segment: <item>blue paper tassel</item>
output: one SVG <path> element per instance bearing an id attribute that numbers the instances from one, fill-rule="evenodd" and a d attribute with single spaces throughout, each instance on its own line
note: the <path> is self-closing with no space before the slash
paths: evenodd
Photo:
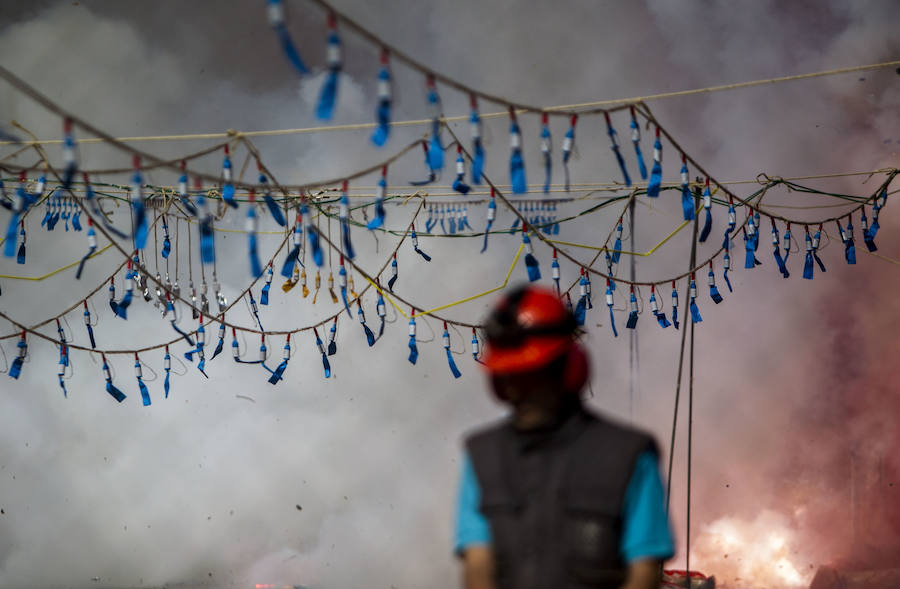
<path id="1" fill-rule="evenodd" d="M 148 235 L 148 225 L 145 206 L 142 194 L 140 189 L 142 182 L 142 177 L 139 171 L 135 171 L 132 179 L 134 186 L 132 200 L 134 231 L 134 247 L 139 250 L 143 250 L 146 246 Z"/>
<path id="2" fill-rule="evenodd" d="M 355 252 L 352 244 L 350 231 L 349 202 L 345 181 L 344 190 L 340 202 L 340 213 L 339 218 L 340 222 L 342 243 L 344 254 L 347 258 L 352 260 L 355 256 Z"/>
<path id="3" fill-rule="evenodd" d="M 513 194 L 522 194 L 527 192 L 527 184 L 521 146 L 521 131 L 513 110 L 511 106 L 510 111 L 510 144 L 511 148 L 510 165 L 510 176 Z"/>
<path id="4" fill-rule="evenodd" d="M 689 306 L 693 324 L 696 323 L 702 322 L 702 316 L 701 316 L 697 305 L 694 299 L 691 299 Z"/>
<path id="5" fill-rule="evenodd" d="M 817 254 L 818 249 L 821 237 L 821 226 L 818 231 L 814 234 L 813 239 L 813 247 L 812 251 L 813 257 L 822 272 L 827 272 L 823 262 Z"/>
<path id="6" fill-rule="evenodd" d="M 710 295 L 715 304 L 719 304 L 724 300 L 714 282 L 714 273 L 711 268 L 709 271 L 709 281 Z"/>
<path id="7" fill-rule="evenodd" d="M 442 170 L 444 165 L 444 150 L 440 140 L 439 132 L 440 132 L 439 122 L 435 121 L 432 127 L 432 135 L 428 151 L 428 164 L 431 170 L 436 172 Z"/>
<path id="8" fill-rule="evenodd" d="M 615 324 L 613 310 L 612 306 L 609 306 L 610 323 L 614 336 L 614 337 L 618 337 L 618 333 Z"/>
<path id="9" fill-rule="evenodd" d="M 492 187 L 491 192 L 491 198 L 488 204 L 487 219 L 487 223 L 485 229 L 483 243 L 480 253 L 484 253 L 487 249 L 488 245 L 488 239 L 496 214 L 496 204 L 494 196 L 494 190 Z"/>
<path id="10" fill-rule="evenodd" d="M 374 215 L 367 225 L 367 229 L 372 230 L 382 227 L 386 217 L 386 213 L 384 205 L 384 198 L 386 190 L 386 167 L 384 167 L 382 171 L 382 176 L 378 183 L 377 192 L 377 196 L 374 207 Z"/>
<path id="11" fill-rule="evenodd" d="M 631 329 L 635 329 L 638 318 L 638 312 L 636 308 L 637 303 L 635 293 L 632 291 L 630 295 L 630 305 L 631 309 L 626 323 L 626 328 Z"/>
<path id="12" fill-rule="evenodd" d="M 428 92 L 427 99 L 432 116 L 431 133 L 430 143 L 427 152 L 428 165 L 432 171 L 437 172 L 443 169 L 444 165 L 444 149 L 440 139 L 441 125 L 440 119 L 441 113 L 441 107 L 440 98 L 437 92 L 434 79 L 429 77 L 427 81 Z"/>
<path id="13" fill-rule="evenodd" d="M 675 329 L 679 329 L 678 312 L 678 293 L 673 283 L 672 295 L 671 293 L 672 303 L 672 324 Z"/>
<path id="14" fill-rule="evenodd" d="M 4 256 L 11 258 L 17 255 L 16 247 L 17 241 L 17 234 L 20 217 L 18 213 L 13 213 L 8 226 L 4 246 Z"/>
<path id="15" fill-rule="evenodd" d="M 664 313 L 660 312 L 655 315 L 659 325 L 663 328 L 667 328 L 670 324 Z"/>
<path id="16" fill-rule="evenodd" d="M 552 141 L 548 121 L 548 116 L 545 112 L 542 116 L 541 141 L 541 151 L 544 159 L 545 175 L 545 180 L 543 190 L 545 194 L 549 193 L 552 174 Z"/>
<path id="17" fill-rule="evenodd" d="M 269 191 L 267 190 L 264 195 L 264 200 L 273 219 L 279 226 L 286 227 L 286 220 L 281 209 L 281 208 Z M 265 176 L 260 177 L 261 183 L 265 177 Z"/>
<path id="18" fill-rule="evenodd" d="M 685 221 L 694 220 L 695 216 L 693 197 L 689 188 L 688 175 L 688 169 L 686 163 L 683 163 L 681 170 L 682 180 L 681 188 L 682 196 L 683 217 Z"/>
<path id="19" fill-rule="evenodd" d="M 109 381 L 107 381 L 106 386 L 106 390 L 117 402 L 121 403 L 127 396 L 117 388 Z"/>
<path id="20" fill-rule="evenodd" d="M 745 262 L 744 269 L 751 269 L 756 266 L 756 262 L 754 246 L 753 239 L 749 238 L 745 234 L 744 238 L 745 246 Z"/>
<path id="21" fill-rule="evenodd" d="M 708 238 L 710 234 L 712 225 L 711 204 L 711 194 L 709 186 L 709 179 L 707 178 L 706 184 L 703 195 L 705 214 L 705 221 L 699 237 L 699 242 L 704 243 Z"/>
<path id="22" fill-rule="evenodd" d="M 199 222 L 201 260 L 203 264 L 211 264 L 215 262 L 215 248 L 214 233 L 211 218 Z"/>
<path id="23" fill-rule="evenodd" d="M 420 255 L 426 262 L 430 262 L 432 259 L 429 255 L 420 249 L 418 245 L 418 239 L 415 230 L 411 229 L 410 234 L 410 239 L 413 246 L 414 251 Z"/>
<path id="24" fill-rule="evenodd" d="M 617 133 L 613 127 L 612 128 L 610 117 L 608 113 L 604 113 L 606 118 L 607 126 L 607 132 L 611 142 L 611 148 L 616 158 L 618 164 L 623 175 L 623 179 L 626 186 L 630 187 L 632 183 L 630 176 L 627 171 L 626 165 L 620 149 Z"/>
<path id="25" fill-rule="evenodd" d="M 618 264 L 620 260 L 622 247 L 622 233 L 623 229 L 622 220 L 620 219 L 617 225 L 616 230 L 616 236 L 612 253 L 611 258 L 613 264 Z"/>
<path id="26" fill-rule="evenodd" d="M 89 337 L 91 348 L 96 348 L 95 338 L 92 326 L 88 323 L 86 326 Z"/>
<path id="27" fill-rule="evenodd" d="M 398 276 L 398 266 L 396 257 L 396 253 L 392 260 L 391 265 L 392 275 L 388 282 L 388 289 L 393 293 L 393 287 L 397 280 Z"/>
<path id="28" fill-rule="evenodd" d="M 283 360 L 276 368 L 275 370 L 271 371 L 272 373 L 268 381 L 271 384 L 276 385 L 281 379 L 282 381 L 283 374 L 287 366 L 288 362 L 287 360 Z"/>
<path id="29" fill-rule="evenodd" d="M 846 233 L 841 226 L 840 221 L 837 221 L 839 232 L 843 240 L 845 247 L 845 259 L 849 265 L 856 265 L 856 256 L 855 245 L 852 234 L 853 227 L 852 226 L 852 221 L 848 222 Z"/>
<path id="30" fill-rule="evenodd" d="M 9 376 L 14 379 L 18 379 L 21 373 L 21 369 L 24 362 L 24 358 L 18 357 L 14 359 L 12 364 L 9 369 Z"/>
<path id="31" fill-rule="evenodd" d="M 221 323 L 220 328 L 219 335 L 216 346 L 214 350 L 212 357 L 211 355 L 210 361 L 214 359 L 223 351 L 224 341 L 224 325 Z"/>
<path id="32" fill-rule="evenodd" d="M 138 382 L 143 406 L 147 406 L 151 405 L 151 400 L 148 389 L 146 385 L 139 377 Z"/>
<path id="33" fill-rule="evenodd" d="M 526 249 L 525 264 L 528 276 L 530 282 L 535 282 L 541 278 L 540 268 L 537 260 L 533 254 L 532 251 L 531 241 L 527 233 L 527 229 L 523 229 L 523 243 Z"/>
<path id="34" fill-rule="evenodd" d="M 232 183 L 228 182 L 223 186 L 222 191 L 222 196 L 223 200 L 229 207 L 234 208 L 238 208 L 238 204 L 235 198 L 235 188 Z"/>
<path id="35" fill-rule="evenodd" d="M 17 264 L 24 265 L 26 262 L 26 253 L 25 236 L 25 232 L 24 227 L 20 232 L 22 236 L 22 240 L 17 252 Z"/>
<path id="36" fill-rule="evenodd" d="M 472 188 L 464 182 L 465 174 L 464 161 L 460 152 L 457 158 L 457 175 L 452 185 L 453 190 L 462 194 L 467 194 Z"/>
<path id="37" fill-rule="evenodd" d="M 340 41 L 336 31 L 332 28 L 328 37 L 328 66 L 329 70 L 321 90 L 316 112 L 317 117 L 321 120 L 327 121 L 332 119 L 337 96 L 338 90 L 339 75 L 341 70 Z"/>
<path id="38" fill-rule="evenodd" d="M 347 273 L 345 268 L 342 265 L 339 272 L 341 286 L 340 288 L 341 296 L 346 312 L 347 310 L 348 315 L 352 317 L 349 307 L 348 295 L 346 283 L 346 279 Z"/>
<path id="39" fill-rule="evenodd" d="M 282 0 L 268 0 L 268 14 L 269 22 L 278 37 L 285 55 L 292 65 L 302 74 L 308 73 L 308 69 L 303 61 L 292 40 L 287 30 L 285 20 Z"/>
<path id="40" fill-rule="evenodd" d="M 337 350 L 336 336 L 337 326 L 337 319 L 335 318 L 329 331 L 329 339 L 327 349 L 327 355 L 332 356 L 336 354 Z"/>
<path id="41" fill-rule="evenodd" d="M 661 133 L 657 127 L 657 135 L 654 144 L 654 152 L 653 163 L 651 171 L 650 178 L 647 189 L 647 196 L 654 198 L 659 196 L 662 177 L 662 169 L 661 165 L 662 153 L 662 146 L 659 135 Z"/>
<path id="42" fill-rule="evenodd" d="M 640 128 L 634 116 L 634 112 L 632 108 L 632 115 L 630 125 L 632 135 L 631 137 L 638 163 L 640 175 L 643 180 L 647 180 L 647 170 L 643 154 L 640 145 Z"/>
<path id="43" fill-rule="evenodd" d="M 450 370 L 454 378 L 460 379 L 461 373 L 456 364 L 451 351 L 450 348 L 446 349 L 446 353 Z"/>
<path id="44" fill-rule="evenodd" d="M 284 261 L 280 273 L 283 278 L 292 278 L 294 267 L 297 262 L 300 250 L 300 245 L 295 245 L 289 252 Z"/>
<path id="45" fill-rule="evenodd" d="M 256 215 L 254 206 L 252 203 L 248 208 L 247 218 L 248 236 L 248 250 L 251 276 L 254 278 L 260 277 L 263 271 L 258 252 L 258 247 L 256 231 Z"/>
<path id="46" fill-rule="evenodd" d="M 323 254 L 320 244 L 319 237 L 317 230 L 312 224 L 307 223 L 307 233 L 313 260 L 317 267 L 321 267 L 324 261 Z M 305 217 L 303 218 L 308 218 L 308 212 L 304 204 L 300 213 Z"/>
<path id="47" fill-rule="evenodd" d="M 580 297 L 578 301 L 574 310 L 574 314 L 576 321 L 579 326 L 584 326 L 586 318 L 587 303 L 587 299 L 586 295 Z"/>
<path id="48" fill-rule="evenodd" d="M 776 246 L 773 253 L 780 272 L 781 272 L 784 278 L 789 278 L 789 272 L 786 266 L 785 260 L 781 256 L 779 248 Z"/>
<path id="49" fill-rule="evenodd" d="M 711 230 L 712 222 L 711 210 L 707 207 L 705 215 L 705 221 L 699 237 L 699 242 L 704 243 L 707 239 L 710 234 Z"/>
<path id="50" fill-rule="evenodd" d="M 14 379 L 18 379 L 21 374 L 22 367 L 24 363 L 27 353 L 27 342 L 25 336 L 25 332 L 23 331 L 21 336 L 17 343 L 17 354 L 9 368 L 8 375 Z"/>
<path id="51" fill-rule="evenodd" d="M 814 279 L 813 241 L 807 229 L 805 236 L 805 241 L 806 253 L 803 274 L 803 278 L 810 280 Z"/>
<path id="52" fill-rule="evenodd" d="M 382 67 L 379 72 L 378 77 L 378 101 L 376 109 L 376 120 L 377 126 L 371 137 L 372 142 L 380 147 L 386 144 L 390 134 L 391 108 L 392 102 L 391 74 L 387 64 L 387 51 L 382 52 Z"/>
<path id="53" fill-rule="evenodd" d="M 261 290 L 260 301 L 261 305 L 269 305 L 269 296 L 271 284 L 273 270 L 271 264 L 267 268 L 267 278 L 265 283 Z"/>

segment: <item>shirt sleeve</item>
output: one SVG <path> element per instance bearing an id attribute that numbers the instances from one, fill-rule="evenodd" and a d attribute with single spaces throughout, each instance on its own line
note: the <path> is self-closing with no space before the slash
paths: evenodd
<path id="1" fill-rule="evenodd" d="M 457 505 L 456 524 L 454 550 L 457 556 L 461 556 L 467 547 L 474 545 L 481 545 L 490 544 L 491 540 L 490 528 L 487 520 L 479 510 L 480 496 L 480 489 L 474 469 L 468 455 L 465 455 L 463 460 Z"/>
<path id="2" fill-rule="evenodd" d="M 620 544 L 620 551 L 624 560 L 629 563 L 646 558 L 666 560 L 674 556 L 674 544 L 665 508 L 665 498 L 656 455 L 651 452 L 645 452 L 638 457 L 632 476 L 626 491 L 623 509 L 623 532 Z"/>

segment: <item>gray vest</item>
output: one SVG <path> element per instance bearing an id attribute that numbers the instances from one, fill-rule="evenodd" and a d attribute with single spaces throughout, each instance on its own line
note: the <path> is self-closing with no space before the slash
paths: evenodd
<path id="1" fill-rule="evenodd" d="M 516 432 L 508 419 L 467 438 L 466 444 L 481 490 L 480 510 L 490 523 L 498 589 L 597 588 L 618 588 L 624 580 L 626 567 L 619 552 L 624 496 L 638 456 L 645 451 L 658 452 L 651 437 L 635 430 L 611 423 L 586 411 L 578 411 L 553 432 L 532 435 Z"/>

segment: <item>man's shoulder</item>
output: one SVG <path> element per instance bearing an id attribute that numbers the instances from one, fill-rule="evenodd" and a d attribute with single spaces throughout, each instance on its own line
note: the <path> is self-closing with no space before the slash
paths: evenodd
<path id="1" fill-rule="evenodd" d="M 590 444 L 607 444 L 611 437 L 618 448 L 633 448 L 635 452 L 641 453 L 647 451 L 658 455 L 658 448 L 655 438 L 651 433 L 588 409 L 585 412 L 591 424 L 586 431 L 585 441 Z"/>

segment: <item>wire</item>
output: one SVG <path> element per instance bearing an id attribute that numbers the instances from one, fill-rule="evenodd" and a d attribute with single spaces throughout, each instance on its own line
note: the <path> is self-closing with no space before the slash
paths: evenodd
<path id="1" fill-rule="evenodd" d="M 824 77 L 900 66 L 900 60 L 832 69 L 815 72 L 670 92 L 624 98 L 540 107 L 521 104 L 476 90 L 430 69 L 391 47 L 390 52 L 408 65 L 445 84 L 467 94 L 473 94 L 491 102 L 515 108 L 518 115 L 530 112 L 567 116 L 577 113 L 581 116 L 626 108 L 642 102 L 734 90 L 813 78 Z M 143 136 L 126 136 L 113 139 L 117 143 L 124 143 L 223 139 L 237 136 L 250 137 L 267 137 L 345 131 L 370 130 L 376 127 L 378 123 L 357 123 L 359 124 L 327 125 L 300 128 L 248 131 L 237 131 L 233 129 L 221 132 Z M 382 47 L 390 47 L 385 43 L 361 27 L 336 11 L 339 18 L 369 40 Z M 47 145 L 62 144 L 62 139 L 19 141 L 0 141 L 0 146 L 25 144 L 32 145 L 37 143 Z M 417 126 L 431 124 L 434 120 L 429 118 L 389 122 L 391 127 Z M 461 115 L 439 118 L 444 123 L 468 121 L 469 115 Z M 480 114 L 481 119 L 508 117 L 508 111 Z M 78 144 L 104 143 L 110 139 L 102 137 L 81 139 Z M 0 75 L 12 83 L 5 68 L 0 67 Z M 330 5 L 320 0 L 312 0 L 331 10 Z M 596 109 L 587 112 L 583 109 Z M 602 107 L 617 107 L 608 109 Z"/>
<path id="2" fill-rule="evenodd" d="M 40 276 L 2 275 L 0 275 L 0 278 L 12 280 L 35 281 L 42 281 L 76 266 L 81 262 L 80 256 L 76 261 L 56 269 L 50 272 Z M 91 259 L 101 254 L 110 248 L 113 245 L 110 243 L 93 253 L 88 259 Z"/>

